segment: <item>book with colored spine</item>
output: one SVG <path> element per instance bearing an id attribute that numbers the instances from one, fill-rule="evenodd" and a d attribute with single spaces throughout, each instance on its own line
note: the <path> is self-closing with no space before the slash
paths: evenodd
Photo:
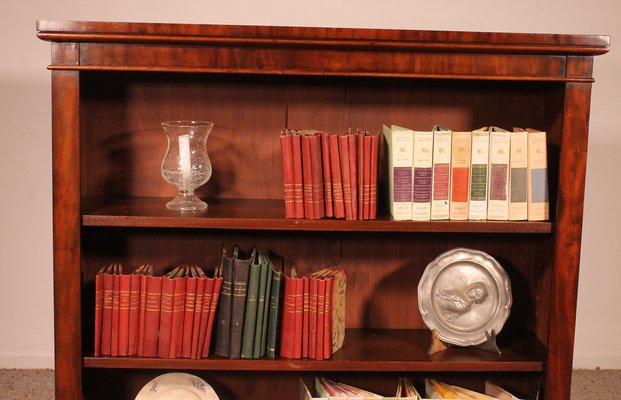
<path id="1" fill-rule="evenodd" d="M 469 202 L 469 208 L 468 219 L 473 220 L 483 220 L 487 219 L 487 200 L 489 176 L 488 174 L 489 164 L 490 132 L 488 127 L 484 127 L 473 131 L 472 134 L 471 157 L 470 179 Z"/>
<path id="2" fill-rule="evenodd" d="M 433 132 L 433 159 L 432 182 L 432 191 L 430 220 L 449 220 L 450 180 L 451 154 L 451 139 L 452 131 L 440 125 L 434 127 Z"/>

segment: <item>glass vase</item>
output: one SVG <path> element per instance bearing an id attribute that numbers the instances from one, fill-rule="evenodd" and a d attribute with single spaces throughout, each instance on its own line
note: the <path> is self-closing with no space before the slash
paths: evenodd
<path id="1" fill-rule="evenodd" d="M 177 187 L 179 194 L 165 205 L 168 209 L 184 211 L 198 211 L 207 209 L 208 205 L 194 194 L 194 190 L 203 185 L 210 179 L 212 172 L 211 162 L 207 153 L 206 145 L 209 134 L 214 126 L 213 122 L 181 120 L 179 121 L 163 121 L 162 125 L 168 140 L 168 147 L 162 163 L 161 172 L 165 181 Z"/>

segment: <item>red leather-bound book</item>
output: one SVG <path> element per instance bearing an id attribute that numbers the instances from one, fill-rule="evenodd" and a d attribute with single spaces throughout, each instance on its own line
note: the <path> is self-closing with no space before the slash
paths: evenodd
<path id="1" fill-rule="evenodd" d="M 371 153 L 372 141 L 371 136 L 365 135 L 363 138 L 363 183 L 363 196 L 362 194 L 363 202 L 363 206 L 362 219 L 370 219 L 370 199 L 371 195 L 370 191 L 371 183 Z"/>
<path id="2" fill-rule="evenodd" d="M 295 218 L 305 218 L 303 183 L 302 149 L 301 140 L 301 136 L 298 134 L 291 133 L 292 162 L 293 174 L 294 203 L 295 209 Z"/>
<path id="3" fill-rule="evenodd" d="M 357 135 L 349 133 L 347 136 L 348 140 L 349 148 L 348 147 L 349 155 L 350 181 L 351 192 L 352 214 L 352 219 L 358 219 L 358 178 L 357 141 Z"/>
<path id="4" fill-rule="evenodd" d="M 364 144 L 365 132 L 360 130 L 356 132 L 357 158 L 357 171 L 358 193 L 358 219 L 363 221 L 364 217 Z"/>
<path id="5" fill-rule="evenodd" d="M 325 277 L 325 301 L 324 324 L 324 328 L 323 351 L 323 355 L 324 359 L 329 359 L 332 354 L 332 331 L 333 309 L 333 297 L 334 281 L 332 276 Z"/>
<path id="6" fill-rule="evenodd" d="M 315 358 L 317 360 L 323 360 L 324 337 L 325 317 L 325 309 L 326 282 L 324 278 L 319 278 L 317 292 L 318 290 L 317 299 L 317 326 Z"/>
<path id="7" fill-rule="evenodd" d="M 104 282 L 107 271 L 110 269 L 110 266 L 103 266 L 98 272 L 95 278 L 95 310 L 94 333 L 94 356 L 100 356 L 102 338 L 103 322 L 104 296 Z M 110 304 L 110 310 L 111 308 L 111 302 Z"/>
<path id="8" fill-rule="evenodd" d="M 214 283 L 209 313 L 209 317 L 203 350 L 202 355 L 205 358 L 209 356 L 210 346 L 211 340 L 214 321 L 217 310 L 223 280 L 222 276 L 214 278 Z"/>
<path id="9" fill-rule="evenodd" d="M 186 280 L 185 277 L 185 268 L 180 268 L 174 279 L 175 281 L 171 329 L 170 347 L 169 358 L 176 358 L 181 356 L 183 336 L 183 332 L 185 309 Z"/>
<path id="10" fill-rule="evenodd" d="M 192 339 L 193 327 L 195 312 L 197 281 L 196 268 L 188 266 L 186 269 L 185 280 L 186 280 L 183 323 L 182 336 L 181 357 L 186 358 L 190 358 L 191 354 Z"/>
<path id="11" fill-rule="evenodd" d="M 313 211 L 313 215 L 315 219 L 319 219 L 325 217 L 325 198 L 323 181 L 324 182 L 322 154 L 321 142 L 321 138 L 319 134 L 316 133 L 308 136 L 310 138 L 311 146 L 311 165 L 312 169 Z"/>
<path id="12" fill-rule="evenodd" d="M 160 321 L 159 329 L 158 350 L 157 354 L 159 358 L 170 358 L 172 326 L 173 309 L 175 290 L 175 281 L 174 277 L 177 272 L 179 267 L 178 267 L 162 278 L 161 300 Z"/>
<path id="13" fill-rule="evenodd" d="M 122 266 L 115 262 L 113 270 L 113 287 L 112 310 L 112 326 L 111 345 L 110 356 L 119 356 L 119 339 L 120 317 L 120 277 L 122 273 Z"/>
<path id="14" fill-rule="evenodd" d="M 203 311 L 203 306 L 205 283 L 207 278 L 200 267 L 192 267 L 195 269 L 196 279 L 196 292 L 192 327 L 191 340 L 190 358 L 195 359 L 199 357 L 199 341 L 200 329 L 202 322 L 201 320 Z"/>
<path id="15" fill-rule="evenodd" d="M 369 219 L 375 219 L 377 212 L 377 181 L 378 171 L 379 135 L 374 134 L 370 136 L 371 138 L 371 157 L 370 182 Z"/>
<path id="16" fill-rule="evenodd" d="M 295 296 L 294 339 L 293 358 L 302 358 L 303 322 L 303 308 L 304 286 L 303 278 L 296 278 L 295 283 L 296 289 Z"/>
<path id="17" fill-rule="evenodd" d="M 140 296 L 139 313 L 138 332 L 137 355 L 140 356 L 144 356 L 144 348 L 145 326 L 146 319 L 147 279 L 148 276 L 152 276 L 152 265 L 147 265 L 143 270 L 140 276 Z"/>
<path id="18" fill-rule="evenodd" d="M 301 357 L 305 358 L 308 357 L 309 341 L 309 329 L 310 317 L 309 313 L 310 301 L 310 276 L 306 276 L 302 278 L 303 286 L 303 292 L 302 315 L 302 350 Z"/>
<path id="19" fill-rule="evenodd" d="M 308 358 L 315 359 L 316 350 L 317 330 L 317 301 L 318 279 L 313 277 L 310 278 L 309 287 L 310 294 L 309 299 L 309 329 Z"/>
<path id="20" fill-rule="evenodd" d="M 333 195 L 333 210 L 335 218 L 345 218 L 345 210 L 343 192 L 343 185 L 342 181 L 340 157 L 338 134 L 329 134 L 330 161 Z"/>
<path id="21" fill-rule="evenodd" d="M 286 131 L 282 131 L 280 137 L 281 148 L 283 167 L 283 180 L 284 192 L 285 214 L 285 218 L 295 218 L 294 189 L 293 170 L 292 147 L 292 136 Z"/>
<path id="22" fill-rule="evenodd" d="M 340 160 L 343 191 L 343 195 L 345 212 L 345 217 L 348 221 L 353 219 L 352 196 L 352 190 L 350 170 L 350 158 L 348 136 L 346 135 L 338 135 L 339 142 Z"/>
<path id="23" fill-rule="evenodd" d="M 333 195 L 331 171 L 330 145 L 329 140 L 329 134 L 324 132 L 320 134 L 321 140 L 323 175 L 323 180 L 325 212 L 325 217 L 334 217 L 333 204 Z"/>
<path id="24" fill-rule="evenodd" d="M 201 357 L 203 352 L 203 348 L 206 340 L 208 323 L 210 318 L 211 303 L 212 303 L 215 279 L 216 278 L 205 278 L 205 284 L 203 290 L 203 303 L 201 313 L 201 317 L 198 337 L 197 358 Z"/>
<path id="25" fill-rule="evenodd" d="M 161 312 L 162 288 L 164 278 L 160 277 L 156 277 L 149 274 L 146 278 L 146 302 L 145 311 L 144 336 L 142 350 L 144 357 L 156 357 L 158 354 L 158 343 Z"/>
<path id="26" fill-rule="evenodd" d="M 140 281 L 142 270 L 147 266 L 142 265 L 130 275 L 129 311 L 128 332 L 128 349 L 127 356 L 135 356 L 137 353 L 138 333 L 140 306 Z"/>
<path id="27" fill-rule="evenodd" d="M 119 322 L 119 356 L 127 356 L 129 349 L 129 319 L 130 309 L 131 281 L 131 275 L 127 274 L 123 274 L 118 278 L 120 279 Z"/>
<path id="28" fill-rule="evenodd" d="M 313 202 L 313 176 L 311 142 L 310 140 L 311 136 L 307 135 L 301 135 L 302 147 L 302 159 L 303 185 L 304 207 L 304 217 L 307 219 L 315 219 L 315 216 Z"/>
<path id="29" fill-rule="evenodd" d="M 284 297 L 282 317 L 280 349 L 280 356 L 288 358 L 294 358 L 294 336 L 296 296 L 297 285 L 296 284 L 296 279 L 285 275 L 284 275 Z"/>

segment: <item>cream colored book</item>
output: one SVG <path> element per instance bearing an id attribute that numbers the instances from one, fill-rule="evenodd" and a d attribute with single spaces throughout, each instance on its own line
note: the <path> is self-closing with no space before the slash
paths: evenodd
<path id="1" fill-rule="evenodd" d="M 528 141 L 528 221 L 538 221 L 549 220 L 548 174 L 547 157 L 547 149 L 546 132 L 531 129 L 527 129 Z"/>
<path id="2" fill-rule="evenodd" d="M 464 132 L 453 132 L 452 136 L 451 157 L 451 167 L 450 208 L 449 218 L 452 220 L 468 220 L 468 215 L 469 189 L 471 149 L 471 130 Z"/>
<path id="3" fill-rule="evenodd" d="M 413 154 L 413 131 L 408 129 L 395 126 L 389 127 L 384 125 L 383 130 L 388 156 L 388 204 L 389 210 L 394 220 L 412 220 L 412 176 Z"/>
<path id="4" fill-rule="evenodd" d="M 528 184 L 527 180 L 528 168 L 528 135 L 526 131 L 520 128 L 514 128 L 514 132 L 511 133 L 510 155 L 509 168 L 510 173 L 509 184 L 509 220 L 516 221 L 528 219 L 527 205 L 528 191 Z"/>
<path id="5" fill-rule="evenodd" d="M 505 221 L 509 219 L 509 167 L 510 155 L 511 133 L 503 129 L 494 126 L 490 130 L 489 172 L 487 220 L 503 220 Z"/>
<path id="6" fill-rule="evenodd" d="M 496 399 L 501 400 L 519 400 L 519 399 L 501 387 L 489 381 L 485 381 L 485 394 L 489 395 Z"/>
<path id="7" fill-rule="evenodd" d="M 299 400 L 329 400 L 328 397 L 313 397 L 305 384 L 302 380 L 303 379 L 299 379 Z"/>
<path id="8" fill-rule="evenodd" d="M 431 197 L 433 154 L 433 131 L 413 131 L 413 184 L 412 207 L 412 220 L 419 221 L 429 221 L 431 214 Z"/>
<path id="9" fill-rule="evenodd" d="M 489 162 L 490 134 L 488 126 L 472 131 L 471 166 L 470 171 L 469 208 L 468 219 L 473 220 L 483 220 L 487 219 L 487 202 L 489 174 L 488 164 Z"/>
<path id="10" fill-rule="evenodd" d="M 451 159 L 451 140 L 452 132 L 446 128 L 441 126 L 436 126 L 433 130 L 433 160 L 432 183 L 431 208 L 430 220 L 445 220 L 449 219 L 450 181 Z"/>

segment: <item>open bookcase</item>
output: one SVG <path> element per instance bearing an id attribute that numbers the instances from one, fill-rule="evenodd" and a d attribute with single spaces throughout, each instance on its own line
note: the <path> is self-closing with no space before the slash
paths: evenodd
<path id="1" fill-rule="evenodd" d="M 517 389 L 534 399 L 540 385 L 545 400 L 568 400 L 570 391 L 593 57 L 608 52 L 608 36 L 447 32 L 309 28 L 38 21 L 38 37 L 51 42 L 54 209 L 54 250 L 56 397 L 60 399 L 133 399 L 144 383 L 168 371 L 188 371 L 205 379 L 223 399 L 291 399 L 297 396 L 298 378 L 310 385 L 314 376 L 324 376 L 388 394 L 402 375 L 419 382 L 428 376 L 480 390 L 486 378 Z M 378 220 L 361 221 L 285 219 L 279 132 L 284 127 L 342 132 L 349 127 L 379 131 L 385 122 L 426 130 L 439 123 L 456 130 L 470 130 L 486 125 L 530 127 L 547 131 L 551 220 L 546 222 L 392 221 L 384 209 L 385 162 L 381 163 Z M 93 357 L 94 276 L 103 264 L 118 260 L 128 266 L 152 262 L 157 274 L 177 263 L 195 263 L 211 269 L 219 263 L 221 243 L 271 250 L 304 275 L 326 265 L 338 265 L 348 271 L 345 346 L 328 361 L 275 359 L 231 360 L 213 356 L 203 360 Z M 513 295 L 511 314 L 498 338 L 501 356 L 468 347 L 427 355 L 431 335 L 418 312 L 417 287 L 426 265 L 440 254 L 456 246 L 483 250 L 498 260 L 510 277 Z M 173 119 L 207 120 L 216 122 L 207 146 L 214 170 L 211 180 L 198 191 L 211 207 L 203 216 L 183 216 L 164 207 L 176 191 L 161 178 L 160 167 L 167 143 L 159 121 Z"/>

